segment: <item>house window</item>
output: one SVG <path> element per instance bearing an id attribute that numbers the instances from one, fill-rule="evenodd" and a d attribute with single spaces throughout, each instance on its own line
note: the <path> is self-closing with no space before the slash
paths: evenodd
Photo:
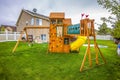
<path id="1" fill-rule="evenodd" d="M 36 21 L 36 25 L 42 25 L 42 19 L 38 19 L 37 17 Z"/>
<path id="2" fill-rule="evenodd" d="M 34 18 L 32 18 L 31 21 L 31 25 L 34 25 Z"/>
<path id="3" fill-rule="evenodd" d="M 41 34 L 41 40 L 46 40 L 46 34 Z"/>

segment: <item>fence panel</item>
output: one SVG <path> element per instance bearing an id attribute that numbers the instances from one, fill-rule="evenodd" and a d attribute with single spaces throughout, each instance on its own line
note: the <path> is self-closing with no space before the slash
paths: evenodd
<path id="1" fill-rule="evenodd" d="M 16 32 L 11 32 L 5 31 L 7 32 L 0 32 L 1 33 L 0 36 L 0 42 L 9 41 L 17 41 L 18 37 L 19 39 L 20 33 Z"/>
<path id="2" fill-rule="evenodd" d="M 98 35 L 97 34 L 96 39 L 103 40 L 113 40 L 113 37 L 110 35 Z"/>
<path id="3" fill-rule="evenodd" d="M 96 35 L 96 39 L 99 40 L 113 40 L 113 37 L 110 35 Z M 93 37 L 90 37 L 90 39 L 93 39 Z"/>

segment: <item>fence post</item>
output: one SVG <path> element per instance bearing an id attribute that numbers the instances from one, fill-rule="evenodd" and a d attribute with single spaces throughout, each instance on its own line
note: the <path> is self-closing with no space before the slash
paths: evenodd
<path id="1" fill-rule="evenodd" d="M 17 36 L 15 31 L 14 34 L 14 39 L 16 42 L 17 37 L 16 39 Z"/>
<path id="2" fill-rule="evenodd" d="M 8 31 L 6 29 L 5 33 L 6 37 L 6 40 L 8 40 Z"/>

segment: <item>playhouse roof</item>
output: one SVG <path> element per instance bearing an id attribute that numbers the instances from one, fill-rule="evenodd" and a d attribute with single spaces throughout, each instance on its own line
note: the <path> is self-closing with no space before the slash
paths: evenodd
<path id="1" fill-rule="evenodd" d="M 65 16 L 66 15 L 62 12 L 53 12 L 51 13 L 50 14 L 50 18 L 64 18 Z"/>

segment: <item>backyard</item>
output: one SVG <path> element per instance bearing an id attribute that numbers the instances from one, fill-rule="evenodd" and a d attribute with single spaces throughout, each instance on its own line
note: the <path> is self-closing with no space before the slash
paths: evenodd
<path id="1" fill-rule="evenodd" d="M 48 44 L 44 43 L 45 44 L 33 44 L 33 46 L 29 47 L 27 43 L 21 42 L 20 43 L 15 52 L 16 53 L 12 53 L 12 50 L 16 42 L 0 42 L 0 80 L 120 80 L 120 56 L 117 55 L 116 50 L 116 46 L 117 46 L 113 41 L 107 40 L 97 40 L 98 44 L 106 46 L 109 46 L 106 48 L 100 48 L 103 54 L 107 61 L 107 64 L 104 64 L 99 66 L 95 66 L 95 61 L 93 61 L 93 67 L 91 68 L 89 68 L 88 63 L 88 60 L 86 60 L 85 65 L 88 66 L 88 68 L 87 70 L 83 70 L 83 72 L 81 72 L 79 71 L 84 55 L 86 48 L 85 46 L 82 46 L 79 54 L 75 53 L 65 54 L 60 53 L 62 54 L 55 53 L 57 54 L 47 53 Z M 101 58 L 99 56 L 100 63 L 103 63 Z M 93 48 L 92 50 L 91 49 L 93 55 L 94 53 Z M 94 55 L 91 57 L 94 58 Z"/>

